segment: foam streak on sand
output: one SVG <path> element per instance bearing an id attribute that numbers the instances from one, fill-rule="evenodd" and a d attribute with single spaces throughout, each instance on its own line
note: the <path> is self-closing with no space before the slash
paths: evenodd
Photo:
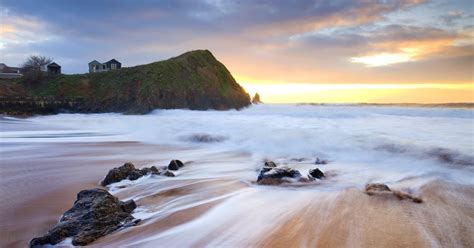
<path id="1" fill-rule="evenodd" d="M 76 193 L 81 189 L 95 187 L 111 168 L 131 160 L 137 167 L 166 165 L 170 159 L 177 158 L 188 163 L 171 177 L 148 175 L 135 181 L 125 180 L 108 186 L 109 191 L 122 200 L 134 199 L 139 207 L 131 214 L 144 220 L 137 226 L 119 230 L 92 243 L 92 247 L 187 247 L 191 246 L 226 247 L 262 246 L 267 247 L 339 247 L 343 246 L 366 247 L 472 247 L 474 228 L 474 111 L 466 109 L 348 106 L 261 105 L 240 111 L 212 111 L 158 110 L 149 115 L 137 116 L 114 114 L 66 114 L 30 118 L 25 120 L 7 118 L 1 119 L 2 156 L 0 190 L 2 199 L 11 199 L 0 203 L 1 234 L 0 247 L 24 247 L 32 237 L 45 233 L 71 205 Z M 305 184 L 297 183 L 285 186 L 261 186 L 254 183 L 265 158 L 296 169 L 304 175 L 317 166 L 326 174 L 326 178 Z M 405 192 L 423 199 L 423 204 L 397 198 L 394 194 L 366 195 L 363 190 L 367 183 L 385 183 L 393 190 Z M 327 164 L 313 165 L 316 157 L 329 160 Z"/>

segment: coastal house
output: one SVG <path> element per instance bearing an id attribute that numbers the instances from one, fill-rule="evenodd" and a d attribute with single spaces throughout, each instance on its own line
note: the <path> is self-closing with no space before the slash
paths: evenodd
<path id="1" fill-rule="evenodd" d="M 47 65 L 47 71 L 49 74 L 56 75 L 60 75 L 61 73 L 61 66 L 54 62 L 53 62 Z"/>
<path id="2" fill-rule="evenodd" d="M 21 70 L 19 67 L 14 67 L 8 66 L 4 63 L 0 63 L 0 78 L 18 78 L 22 77 Z"/>
<path id="3" fill-rule="evenodd" d="M 121 63 L 115 59 L 112 59 L 107 62 L 103 63 L 101 63 L 96 60 L 94 60 L 89 63 L 88 62 L 89 68 L 89 73 L 100 72 L 113 70 L 120 69 L 121 67 Z"/>

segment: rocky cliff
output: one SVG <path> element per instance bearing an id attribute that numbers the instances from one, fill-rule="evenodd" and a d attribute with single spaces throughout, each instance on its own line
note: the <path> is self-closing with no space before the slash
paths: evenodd
<path id="1" fill-rule="evenodd" d="M 17 114 L 22 111 L 19 103 L 12 100 L 28 101 L 28 114 L 37 114 L 54 113 L 63 111 L 78 112 L 109 112 L 146 113 L 157 108 L 167 109 L 182 108 L 197 110 L 215 109 L 220 110 L 244 108 L 250 104 L 250 97 L 245 91 L 235 80 L 225 66 L 221 63 L 207 50 L 195 50 L 167 60 L 108 72 L 68 75 L 63 75 L 44 79 L 34 85 L 27 85 L 13 80 L 8 82 L 0 82 L 0 96 L 5 100 L 0 111 L 5 114 Z M 73 104 L 59 104 L 60 109 L 54 108 L 54 100 L 70 102 L 70 99 L 81 99 Z M 44 104 L 35 102 L 35 98 L 43 101 L 48 98 L 47 109 L 43 109 Z M 43 107 L 35 112 L 35 106 Z"/>

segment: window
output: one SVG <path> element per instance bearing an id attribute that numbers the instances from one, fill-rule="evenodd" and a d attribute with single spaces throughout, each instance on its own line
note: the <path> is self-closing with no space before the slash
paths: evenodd
<path id="1" fill-rule="evenodd" d="M 111 64 L 111 69 L 117 69 L 116 66 L 116 64 L 114 63 Z"/>

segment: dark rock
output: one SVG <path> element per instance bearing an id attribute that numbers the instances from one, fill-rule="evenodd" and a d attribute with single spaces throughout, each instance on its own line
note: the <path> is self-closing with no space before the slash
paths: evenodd
<path id="1" fill-rule="evenodd" d="M 321 160 L 323 159 L 316 158 L 315 164 L 318 165 L 324 165 L 328 163 L 328 161 L 326 160 Z"/>
<path id="2" fill-rule="evenodd" d="M 179 160 L 171 160 L 168 166 L 168 170 L 177 170 L 182 167 L 184 166 L 183 162 L 182 162 Z"/>
<path id="3" fill-rule="evenodd" d="M 400 191 L 393 190 L 392 193 L 400 200 L 410 200 L 416 203 L 421 203 L 424 201 L 421 198 L 417 197 L 415 197 L 407 193 Z"/>
<path id="4" fill-rule="evenodd" d="M 153 166 L 149 167 L 146 167 L 140 170 L 144 173 L 144 175 L 148 174 L 152 174 L 159 175 L 160 173 L 158 169 L 156 168 L 158 167 Z"/>
<path id="5" fill-rule="evenodd" d="M 269 167 L 272 168 L 277 167 L 276 163 L 275 163 L 272 161 L 266 161 L 264 165 L 265 167 Z"/>
<path id="6" fill-rule="evenodd" d="M 286 181 L 285 178 L 300 178 L 301 176 L 300 172 L 297 170 L 288 167 L 284 167 L 274 168 L 264 167 L 261 171 L 258 177 L 257 182 L 257 183 L 262 184 L 278 184 Z"/>
<path id="7" fill-rule="evenodd" d="M 146 167 L 142 169 L 136 169 L 134 165 L 132 163 L 128 162 L 123 165 L 123 166 L 111 169 L 108 173 L 105 178 L 101 183 L 102 187 L 108 185 L 112 183 L 118 182 L 125 179 L 133 180 L 137 180 L 139 178 L 148 174 L 159 174 L 159 170 L 154 166 L 150 167 Z"/>
<path id="8" fill-rule="evenodd" d="M 366 195 L 367 194 L 372 196 L 377 194 L 380 195 L 386 194 L 384 195 L 392 195 L 396 197 L 397 199 L 402 200 L 410 200 L 416 203 L 422 203 L 423 201 L 421 198 L 413 196 L 407 193 L 401 191 L 395 190 L 391 190 L 387 185 L 378 183 L 375 183 L 371 184 L 367 184 L 365 188 Z"/>
<path id="9" fill-rule="evenodd" d="M 57 244 L 66 238 L 72 237 L 72 244 L 76 246 L 84 246 L 107 234 L 111 233 L 119 228 L 136 224 L 140 221 L 135 219 L 130 213 L 136 208 L 136 203 L 132 200 L 121 202 L 115 197 L 105 190 L 101 189 L 81 190 L 77 195 L 77 199 L 74 203 L 73 207 L 65 212 L 57 225 L 48 231 L 47 234 L 41 237 L 35 238 L 30 241 L 30 247 L 41 247 L 44 245 L 53 245 Z"/>
<path id="10" fill-rule="evenodd" d="M 365 188 L 366 193 L 369 195 L 371 195 L 377 192 L 391 192 L 391 190 L 387 185 L 378 183 L 373 183 L 371 184 L 367 184 Z"/>
<path id="11" fill-rule="evenodd" d="M 127 200 L 129 201 L 120 202 L 120 205 L 123 211 L 129 213 L 130 213 L 137 207 L 136 203 L 132 200 Z"/>
<path id="12" fill-rule="evenodd" d="M 273 167 L 264 167 L 266 166 L 262 167 L 261 171 L 260 169 L 260 174 L 270 171 L 272 168 Z"/>
<path id="13" fill-rule="evenodd" d="M 112 183 L 118 182 L 127 178 L 130 174 L 131 173 L 136 170 L 135 166 L 131 163 L 128 162 L 126 163 L 120 167 L 114 168 L 109 171 L 105 178 L 101 183 L 102 187 Z"/>
<path id="14" fill-rule="evenodd" d="M 174 173 L 168 170 L 165 171 L 161 174 L 164 176 L 171 177 L 175 177 Z"/>
<path id="15" fill-rule="evenodd" d="M 309 176 L 307 177 L 311 178 L 315 178 L 320 179 L 325 177 L 324 173 L 318 168 L 314 169 L 310 169 L 309 172 Z"/>
<path id="16" fill-rule="evenodd" d="M 258 184 L 263 185 L 279 185 L 283 183 L 288 183 L 289 181 L 282 178 L 264 178 L 262 179 L 257 181 Z"/>
<path id="17" fill-rule="evenodd" d="M 144 174 L 141 170 L 134 170 L 133 172 L 132 170 L 128 176 L 128 179 L 131 180 L 136 180 L 145 175 Z"/>

